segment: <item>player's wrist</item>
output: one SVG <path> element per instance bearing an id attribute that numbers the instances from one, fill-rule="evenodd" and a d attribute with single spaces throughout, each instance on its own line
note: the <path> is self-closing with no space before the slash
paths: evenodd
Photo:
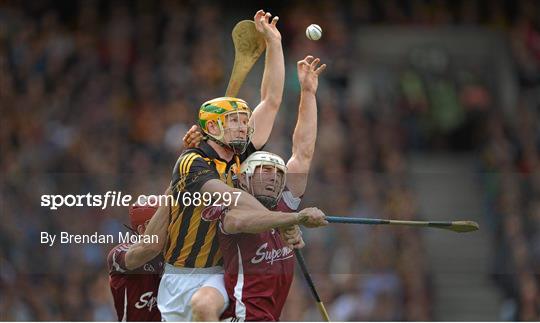
<path id="1" fill-rule="evenodd" d="M 316 89 L 310 88 L 302 88 L 301 86 L 301 94 L 314 95 L 315 95 L 316 91 Z"/>
<path id="2" fill-rule="evenodd" d="M 304 217 L 303 216 L 301 212 L 294 212 L 296 213 L 292 213 L 290 214 L 294 214 L 295 218 L 294 216 L 294 223 L 292 224 L 296 225 L 300 225 Z"/>
<path id="3" fill-rule="evenodd" d="M 281 37 L 277 37 L 273 36 L 274 37 L 266 37 L 265 40 L 267 47 L 272 46 L 277 46 L 281 47 L 282 44 Z"/>

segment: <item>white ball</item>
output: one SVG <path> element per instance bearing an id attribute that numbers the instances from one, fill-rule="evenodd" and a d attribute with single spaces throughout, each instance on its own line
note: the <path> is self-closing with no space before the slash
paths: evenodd
<path id="1" fill-rule="evenodd" d="M 306 37 L 311 40 L 318 40 L 321 38 L 322 34 L 322 29 L 319 25 L 315 24 L 310 24 L 306 29 Z"/>

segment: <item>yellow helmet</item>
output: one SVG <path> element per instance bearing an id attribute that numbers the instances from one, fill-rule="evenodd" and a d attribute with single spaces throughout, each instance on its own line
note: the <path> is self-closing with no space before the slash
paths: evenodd
<path id="1" fill-rule="evenodd" d="M 232 97 L 220 97 L 204 102 L 201 106 L 199 112 L 199 124 L 203 132 L 215 141 L 232 149 L 235 153 L 240 154 L 245 151 L 251 138 L 252 130 L 249 126 L 247 130 L 247 135 L 245 140 L 233 140 L 228 143 L 224 142 L 225 129 L 227 129 L 227 116 L 235 113 L 239 114 L 244 112 L 248 118 L 251 117 L 251 110 L 245 101 L 241 99 Z M 220 134 L 216 135 L 210 134 L 207 126 L 209 121 L 215 121 L 220 129 Z"/>

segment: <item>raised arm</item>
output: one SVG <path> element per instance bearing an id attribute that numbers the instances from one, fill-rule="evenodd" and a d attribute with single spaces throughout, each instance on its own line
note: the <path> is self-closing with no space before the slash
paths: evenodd
<path id="1" fill-rule="evenodd" d="M 284 58 L 281 40 L 281 35 L 276 25 L 279 18 L 276 15 L 270 22 L 271 14 L 260 10 L 255 15 L 254 19 L 257 30 L 263 34 L 266 42 L 266 50 L 265 65 L 261 87 L 261 101 L 255 109 L 250 120 L 250 126 L 254 127 L 254 132 L 252 138 L 253 145 L 258 149 L 262 148 L 270 136 L 275 118 L 282 100 L 285 76 Z"/>
<path id="2" fill-rule="evenodd" d="M 297 63 L 298 76 L 301 89 L 297 123 L 294 131 L 292 145 L 292 155 L 287 164 L 288 173 L 287 186 L 293 196 L 298 197 L 304 194 L 307 183 L 308 174 L 313 156 L 315 147 L 317 132 L 317 114 L 316 93 L 318 85 L 318 77 L 322 71 L 326 68 L 326 64 L 317 67 L 321 59 L 308 56 Z"/>

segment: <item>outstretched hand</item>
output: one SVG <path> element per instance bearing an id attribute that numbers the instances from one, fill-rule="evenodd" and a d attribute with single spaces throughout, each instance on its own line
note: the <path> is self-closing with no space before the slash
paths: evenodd
<path id="1" fill-rule="evenodd" d="M 279 31 L 276 26 L 277 23 L 280 17 L 276 16 L 270 20 L 272 16 L 269 12 L 265 12 L 264 10 L 258 10 L 254 17 L 254 20 L 257 31 L 263 34 L 264 38 L 267 43 L 274 40 L 281 42 L 281 35 Z"/>
<path id="2" fill-rule="evenodd" d="M 297 62 L 298 77 L 302 91 L 307 91 L 313 93 L 317 92 L 318 82 L 318 77 L 326 68 L 326 63 L 319 66 L 320 60 L 319 58 L 315 58 L 311 55 L 307 55 L 304 59 Z"/>

